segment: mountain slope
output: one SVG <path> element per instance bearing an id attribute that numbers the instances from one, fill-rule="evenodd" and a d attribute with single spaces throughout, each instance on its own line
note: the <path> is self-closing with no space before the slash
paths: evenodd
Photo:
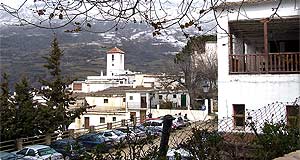
<path id="1" fill-rule="evenodd" d="M 55 34 L 59 41 L 60 46 L 64 51 L 64 56 L 62 62 L 63 70 L 66 75 L 70 75 L 77 78 L 84 78 L 88 75 L 99 75 L 102 69 L 105 73 L 106 67 L 106 51 L 116 45 L 126 52 L 125 61 L 125 68 L 136 71 L 140 71 L 150 73 L 165 72 L 167 67 L 166 64 L 173 61 L 173 54 L 179 51 L 184 44 L 185 39 L 181 31 L 174 30 L 169 32 L 172 34 L 159 37 L 152 37 L 152 28 L 142 24 L 128 24 L 126 28 L 111 32 L 105 33 L 93 33 L 89 32 L 69 33 L 65 33 L 64 30 L 57 30 Z M 41 57 L 49 55 L 50 46 L 53 36 L 53 31 L 35 28 L 17 27 L 9 26 L 0 28 L 0 54 L 1 72 L 8 72 L 12 82 L 16 82 L 21 76 L 27 76 L 36 87 L 39 77 L 46 76 L 46 70 L 42 67 L 46 61 Z M 102 24 L 95 24 L 91 27 L 103 27 Z"/>

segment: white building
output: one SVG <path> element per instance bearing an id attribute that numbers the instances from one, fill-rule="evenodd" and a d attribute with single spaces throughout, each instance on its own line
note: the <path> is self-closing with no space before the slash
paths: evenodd
<path id="1" fill-rule="evenodd" d="M 123 74 L 124 72 L 124 57 L 125 52 L 116 47 L 114 47 L 114 48 L 108 51 L 107 54 L 107 73 L 106 71 L 107 76 L 111 76 Z"/>
<path id="2" fill-rule="evenodd" d="M 115 47 L 108 51 L 107 52 L 107 68 L 106 75 L 104 75 L 102 71 L 100 76 L 87 76 L 86 80 L 80 81 L 74 81 L 70 86 L 71 90 L 75 92 L 81 92 L 85 93 L 101 91 L 110 87 L 125 86 L 133 86 L 135 82 L 135 77 L 141 73 L 137 72 L 133 72 L 129 70 L 125 70 L 124 67 L 124 62 L 125 52 L 116 47 Z"/>
<path id="3" fill-rule="evenodd" d="M 115 47 L 107 52 L 107 75 L 93 76 L 88 76 L 84 81 L 74 81 L 70 86 L 71 89 L 80 100 L 76 102 L 80 106 L 81 103 L 87 103 L 91 106 L 95 106 L 85 113 L 71 125 L 74 128 L 88 128 L 91 126 L 97 126 L 109 123 L 119 122 L 123 119 L 129 119 L 132 117 L 138 117 L 141 123 L 150 113 L 155 117 L 160 117 L 169 114 L 173 115 L 178 114 L 187 115 L 189 119 L 193 121 L 207 119 L 207 111 L 195 110 L 190 110 L 190 98 L 187 90 L 183 89 L 178 82 L 167 82 L 168 86 L 163 85 L 164 81 L 173 81 L 174 75 L 158 74 L 144 74 L 127 70 L 124 70 L 124 58 L 125 52 Z M 76 104 L 75 107 L 79 107 Z"/>
<path id="4" fill-rule="evenodd" d="M 245 121 L 246 119 L 245 110 L 256 110 L 275 102 L 293 102 L 300 94 L 300 57 L 299 42 L 300 20 L 299 16 L 300 6 L 300 2 L 292 0 L 283 0 L 279 6 L 279 1 L 273 0 L 246 0 L 244 1 L 223 3 L 219 6 L 217 15 L 219 15 L 217 20 L 219 25 L 217 31 L 218 77 L 218 116 L 220 120 L 224 118 L 231 119 L 233 125 L 229 129 L 245 129 Z M 287 107 L 297 107 L 288 105 L 284 109 L 286 117 L 294 113 L 289 113 Z M 277 121 L 280 119 L 272 119 L 272 121 Z"/>
<path id="5" fill-rule="evenodd" d="M 106 89 L 102 91 L 86 93 L 75 93 L 74 97 L 75 96 L 81 100 L 83 99 L 91 106 L 95 106 L 92 108 L 87 110 L 87 112 L 82 115 L 80 119 L 76 119 L 74 124 L 72 125 L 75 129 L 82 128 L 88 128 L 92 126 L 106 125 L 108 123 L 115 123 L 119 122 L 124 119 L 129 119 L 132 117 L 138 117 L 138 122 L 143 122 L 150 113 L 152 114 L 152 117 L 160 117 L 169 114 L 173 115 L 177 114 L 181 114 L 183 116 L 187 113 L 188 118 L 193 121 L 201 120 L 205 119 L 207 115 L 207 111 L 195 110 L 190 110 L 190 105 L 189 96 L 185 90 L 178 90 L 175 92 L 173 92 L 146 87 L 138 86 L 140 87 L 132 87 L 120 86 L 118 87 L 113 87 Z M 84 102 L 80 101 L 76 103 L 79 104 Z"/>

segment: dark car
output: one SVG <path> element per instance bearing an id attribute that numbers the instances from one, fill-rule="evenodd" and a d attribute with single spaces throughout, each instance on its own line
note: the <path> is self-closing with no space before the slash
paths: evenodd
<path id="1" fill-rule="evenodd" d="M 115 130 L 120 133 L 121 132 L 125 134 L 126 135 L 126 139 L 131 139 L 135 137 L 135 135 L 129 128 L 125 127 L 119 127 L 121 128 L 116 128 Z"/>
<path id="2" fill-rule="evenodd" d="M 65 160 L 70 160 L 68 159 L 74 160 L 81 159 L 85 151 L 85 147 L 79 142 L 75 140 L 71 139 L 60 139 L 62 140 L 53 141 L 50 146 L 58 152 L 62 154 L 63 155 Z"/>
<path id="3" fill-rule="evenodd" d="M 128 135 L 130 139 L 134 139 L 139 138 L 137 139 L 143 138 L 147 137 L 146 136 L 145 132 L 137 127 L 122 127 L 120 128 L 116 128 L 116 130 L 122 131 L 124 133 Z"/>
<path id="4" fill-rule="evenodd" d="M 136 127 L 132 127 L 128 128 L 130 129 L 133 134 L 134 134 L 136 138 L 141 139 L 142 138 L 146 138 L 147 135 L 146 134 L 144 131 Z"/>
<path id="5" fill-rule="evenodd" d="M 15 154 L 7 152 L 1 151 L 0 152 L 0 160 L 17 160 L 18 159 L 19 160 L 21 158 L 18 158 Z"/>
<path id="6" fill-rule="evenodd" d="M 145 130 L 148 135 L 155 136 L 161 136 L 162 134 L 162 129 L 158 127 L 149 126 L 145 128 Z"/>
<path id="7" fill-rule="evenodd" d="M 101 134 L 95 133 L 90 133 L 81 136 L 77 138 L 78 141 L 82 143 L 86 150 L 89 151 L 96 149 L 100 151 L 101 152 L 108 152 L 110 148 L 111 149 L 113 145 L 113 141 L 112 140 L 100 135 Z"/>

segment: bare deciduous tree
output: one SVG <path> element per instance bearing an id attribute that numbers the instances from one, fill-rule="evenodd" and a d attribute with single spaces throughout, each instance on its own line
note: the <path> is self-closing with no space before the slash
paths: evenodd
<path id="1" fill-rule="evenodd" d="M 195 101 L 196 98 L 202 98 L 206 97 L 215 98 L 217 97 L 217 62 L 216 51 L 214 47 L 210 48 L 206 47 L 207 41 L 216 41 L 216 37 L 211 35 L 206 36 L 191 37 L 188 42 L 186 46 L 183 48 L 181 52 L 176 55 L 174 60 L 178 67 L 184 75 L 184 80 L 183 84 L 190 94 L 191 102 L 192 107 L 195 107 L 196 102 Z M 210 85 L 208 95 L 204 95 L 202 88 L 203 82 L 208 82 Z"/>
<path id="2" fill-rule="evenodd" d="M 85 0 L 21 0 L 14 3 L 7 1 L 0 4 L 0 10 L 10 14 L 18 20 L 17 25 L 29 25 L 44 28 L 53 29 L 62 28 L 71 25 L 75 26 L 65 31 L 72 32 L 77 32 L 83 30 L 99 32 L 106 32 L 112 30 L 117 30 L 122 28 L 128 23 L 144 23 L 153 27 L 153 35 L 160 35 L 164 29 L 174 26 L 181 29 L 185 33 L 187 28 L 193 27 L 200 31 L 203 31 L 203 26 L 215 20 L 215 25 L 211 28 L 209 30 L 215 29 L 219 24 L 217 18 L 222 15 L 222 12 L 235 12 L 242 13 L 243 5 L 247 5 L 247 3 L 253 3 L 253 1 L 243 0 L 236 2 L 235 7 L 231 7 L 232 3 L 228 0 L 180 0 L 178 1 L 166 0 Z M 100 31 L 95 31 L 93 24 L 99 22 L 112 22 Z M 281 17 L 277 13 L 282 1 L 283 0 L 278 1 L 278 5 L 272 8 L 273 13 L 268 17 L 272 18 Z M 297 1 L 298 0 L 294 0 L 296 5 Z"/>

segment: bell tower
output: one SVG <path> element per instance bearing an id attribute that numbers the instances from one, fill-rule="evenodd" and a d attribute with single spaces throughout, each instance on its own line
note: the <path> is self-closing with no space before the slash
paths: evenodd
<path id="1" fill-rule="evenodd" d="M 124 56 L 125 52 L 116 47 L 115 47 L 108 51 L 107 52 L 107 76 L 112 76 L 120 74 L 124 72 Z"/>

